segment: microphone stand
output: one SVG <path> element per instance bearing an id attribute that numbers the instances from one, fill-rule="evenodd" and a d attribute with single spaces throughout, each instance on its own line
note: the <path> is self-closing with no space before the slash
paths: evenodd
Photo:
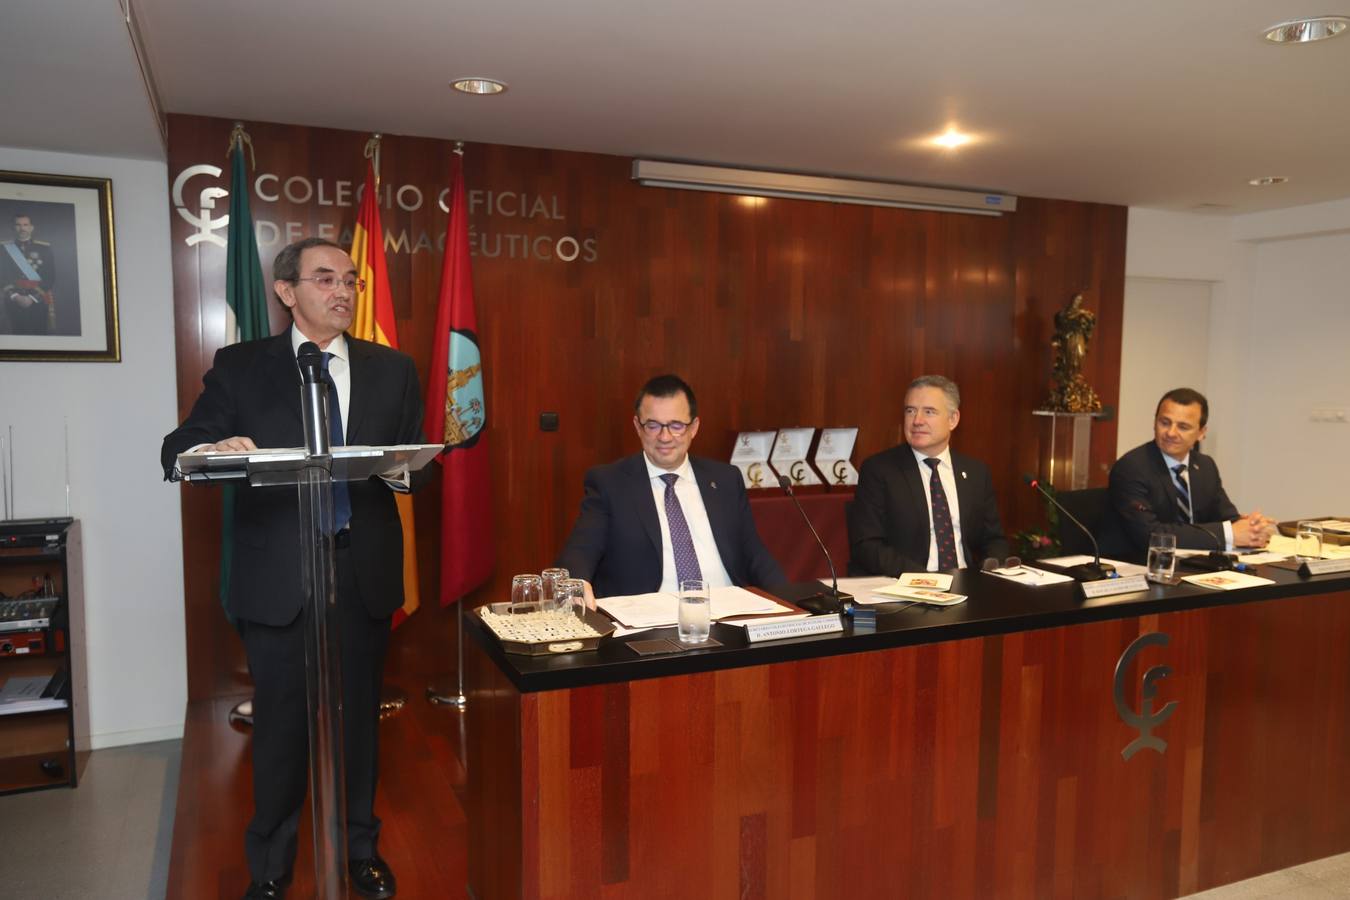
<path id="1" fill-rule="evenodd" d="M 791 500 L 817 543 L 828 565 L 832 582 L 831 588 L 827 591 L 821 591 L 796 601 L 799 606 L 813 613 L 822 614 L 836 613 L 842 615 L 849 615 L 852 611 L 853 596 L 839 591 L 836 570 L 828 550 L 796 497 L 789 480 L 787 476 L 779 475 L 778 480 L 779 485 Z"/>
<path id="2" fill-rule="evenodd" d="M 1024 481 L 1039 492 L 1086 535 L 1092 544 L 1094 552 L 1094 562 L 1061 568 L 1064 572 L 1079 581 L 1096 581 L 1117 577 L 1115 567 L 1108 563 L 1102 564 L 1098 542 L 1089 529 L 1040 484 L 1038 480 L 1026 474 Z"/>

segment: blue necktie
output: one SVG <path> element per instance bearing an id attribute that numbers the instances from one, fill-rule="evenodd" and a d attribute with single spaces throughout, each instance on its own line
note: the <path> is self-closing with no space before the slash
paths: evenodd
<path id="1" fill-rule="evenodd" d="M 675 491 L 676 474 L 668 473 L 659 476 L 665 483 L 664 503 L 669 528 L 676 571 L 677 588 L 678 582 L 702 578 L 701 568 L 699 564 L 688 525 Z"/>
<path id="2" fill-rule="evenodd" d="M 933 527 L 938 553 L 938 570 L 943 571 L 957 568 L 958 564 L 954 535 L 954 529 L 949 506 L 938 472 L 940 460 L 932 457 L 923 460 L 931 469 L 930 482 Z"/>
<path id="3" fill-rule="evenodd" d="M 1178 505 L 1182 520 L 1189 523 L 1193 521 L 1190 493 L 1188 487 L 1185 464 L 1179 463 L 1171 467 L 1175 477 L 1175 484 L 1178 495 Z"/>
<path id="4" fill-rule="evenodd" d="M 330 441 L 331 448 L 345 446 L 344 430 L 337 387 L 329 371 L 329 365 L 334 355 L 325 351 L 323 355 L 322 377 L 328 386 L 328 401 Z M 334 480 L 333 485 L 334 515 L 334 533 L 340 531 L 348 525 L 351 519 L 351 507 L 348 482 Z"/>

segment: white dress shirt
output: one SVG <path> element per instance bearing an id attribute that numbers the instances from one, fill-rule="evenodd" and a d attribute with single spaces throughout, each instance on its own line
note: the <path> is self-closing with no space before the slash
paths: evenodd
<path id="1" fill-rule="evenodd" d="M 328 370 L 337 390 L 344 437 L 342 445 L 346 445 L 346 429 L 349 416 L 349 408 L 351 388 L 351 374 L 349 354 L 345 334 L 339 333 L 323 351 L 332 354 L 333 358 L 329 362 Z M 309 340 L 293 324 L 290 330 L 293 355 L 298 355 L 300 346 Z"/>
<path id="2" fill-rule="evenodd" d="M 952 521 L 958 568 L 965 568 L 968 564 L 965 557 L 962 539 L 960 510 L 956 484 L 956 476 L 951 459 L 950 448 L 946 447 L 937 457 L 940 463 L 937 470 L 947 501 Z M 926 499 L 930 537 L 927 571 L 937 571 L 939 557 L 932 512 L 931 469 L 924 460 L 930 457 L 911 447 L 917 462 Z"/>
<path id="3" fill-rule="evenodd" d="M 688 456 L 673 473 L 678 476 L 674 486 L 675 493 L 688 526 L 703 578 L 709 588 L 730 586 L 732 582 L 724 566 L 716 546 L 707 512 Z M 677 576 L 669 524 L 665 509 L 666 484 L 661 477 L 669 472 L 657 466 L 644 454 L 643 459 L 647 469 L 660 526 L 662 545 L 662 576 L 660 592 L 673 594 L 678 592 Z"/>

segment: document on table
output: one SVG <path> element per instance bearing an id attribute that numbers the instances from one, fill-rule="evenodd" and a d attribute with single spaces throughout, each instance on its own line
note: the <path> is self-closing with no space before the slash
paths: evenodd
<path id="1" fill-rule="evenodd" d="M 672 626 L 678 622 L 678 599 L 675 594 L 657 592 L 644 594 L 602 598 L 597 600 L 598 607 L 625 628 L 638 629 Z M 711 588 L 710 593 L 711 618 L 717 622 L 738 617 L 770 615 L 790 612 L 789 608 L 775 601 L 736 586 Z"/>
<path id="2" fill-rule="evenodd" d="M 1038 587 L 1062 583 L 1073 582 L 1073 577 L 1025 565 L 1018 566 L 985 570 L 985 573 L 1010 581 L 1028 586 Z"/>
<path id="3" fill-rule="evenodd" d="M 1235 571 L 1221 571 L 1217 572 L 1201 573 L 1184 576 L 1181 580 L 1199 586 L 1216 590 L 1233 590 L 1250 587 L 1274 584 L 1274 580 Z"/>
<path id="4" fill-rule="evenodd" d="M 1046 564 L 1062 567 L 1069 567 L 1093 563 L 1095 557 L 1088 555 L 1082 554 L 1037 560 Z M 1113 565 L 1120 577 L 1126 577 L 1143 574 L 1147 575 L 1147 566 L 1134 564 L 1112 559 L 1102 558 L 1101 562 Z"/>

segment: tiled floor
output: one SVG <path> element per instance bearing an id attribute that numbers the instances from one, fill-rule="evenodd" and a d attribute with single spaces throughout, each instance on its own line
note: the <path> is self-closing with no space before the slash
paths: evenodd
<path id="1" fill-rule="evenodd" d="M 179 770 L 181 741 L 171 741 L 100 750 L 91 754 L 77 790 L 59 789 L 0 797 L 0 843 L 5 897 L 15 900 L 114 900 L 164 897 L 170 853 Z"/>
<path id="2" fill-rule="evenodd" d="M 176 741 L 96 751 L 91 755 L 79 788 L 0 797 L 0 846 L 3 850 L 4 897 L 21 900 L 156 900 L 165 896 L 180 759 L 181 743 Z M 1350 897 L 1350 854 L 1343 854 L 1191 896 L 1193 900 L 1255 900 L 1260 897 L 1287 900 L 1319 900 Z"/>

